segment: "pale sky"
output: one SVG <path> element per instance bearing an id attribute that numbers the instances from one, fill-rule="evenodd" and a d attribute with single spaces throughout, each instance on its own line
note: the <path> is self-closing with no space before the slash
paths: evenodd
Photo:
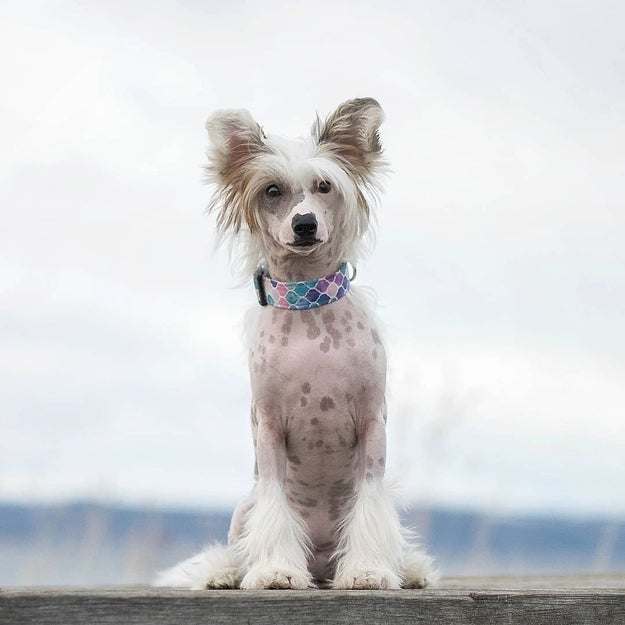
<path id="1" fill-rule="evenodd" d="M 378 246 L 358 271 L 358 281 L 376 289 L 390 358 L 389 465 L 409 500 L 431 505 L 464 506 L 495 511 L 625 515 L 625 41 L 625 6 L 620 2 L 317 2 L 313 4 L 157 2 L 7 2 L 0 23 L 0 137 L 0 499 L 34 501 L 87 497 L 116 502 L 197 507 L 232 506 L 251 485 L 252 457 L 248 418 L 249 391 L 241 335 L 242 316 L 255 301 L 251 288 L 234 289 L 226 251 L 214 252 L 214 223 L 203 213 L 211 191 L 200 183 L 205 146 L 204 120 L 214 108 L 248 108 L 268 132 L 297 136 L 307 132 L 317 112 L 325 116 L 345 98 L 371 96 L 379 100 L 388 115 L 381 134 L 393 171 L 379 213 Z"/>

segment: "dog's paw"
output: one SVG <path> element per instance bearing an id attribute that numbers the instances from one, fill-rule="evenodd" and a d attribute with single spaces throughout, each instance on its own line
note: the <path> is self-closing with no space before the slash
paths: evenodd
<path id="1" fill-rule="evenodd" d="M 406 553 L 404 560 L 404 579 L 402 584 L 402 588 L 411 589 L 420 589 L 436 585 L 441 575 L 434 565 L 433 559 L 425 553 L 417 550 Z"/>
<path id="2" fill-rule="evenodd" d="M 364 590 L 375 590 L 400 589 L 400 578 L 393 572 L 380 569 L 368 568 L 363 568 L 342 573 L 341 576 L 336 578 L 333 583 L 333 589 Z"/>
<path id="3" fill-rule="evenodd" d="M 272 568 L 264 568 L 254 567 L 248 571 L 241 582 L 240 588 L 249 590 L 272 589 L 306 589 L 315 587 L 309 574 L 292 571 L 276 567 Z"/>
<path id="4" fill-rule="evenodd" d="M 240 569 L 232 569 L 230 570 L 225 570 L 217 574 L 208 577 L 205 582 L 204 588 L 208 590 L 219 589 L 236 589 L 240 587 L 241 579 Z"/>

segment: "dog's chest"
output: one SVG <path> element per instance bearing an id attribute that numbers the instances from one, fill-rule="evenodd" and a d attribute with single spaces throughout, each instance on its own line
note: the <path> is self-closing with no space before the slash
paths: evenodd
<path id="1" fill-rule="evenodd" d="M 250 371 L 254 404 L 268 417 L 280 417 L 283 425 L 289 430 L 311 428 L 324 431 L 342 429 L 370 404 L 379 404 L 384 394 L 386 364 L 384 350 L 374 325 L 365 313 L 356 306 L 350 298 L 346 297 L 337 302 L 317 309 L 298 311 L 275 309 L 263 309 L 250 353 Z"/>

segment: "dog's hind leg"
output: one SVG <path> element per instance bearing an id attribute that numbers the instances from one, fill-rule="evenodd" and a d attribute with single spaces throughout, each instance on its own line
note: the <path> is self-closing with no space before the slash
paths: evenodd
<path id="1" fill-rule="evenodd" d="M 159 574 L 153 585 L 163 587 L 187 588 L 196 590 L 209 589 L 231 589 L 239 587 L 243 574 L 239 557 L 233 549 L 218 543 L 215 543 L 196 555 Z"/>

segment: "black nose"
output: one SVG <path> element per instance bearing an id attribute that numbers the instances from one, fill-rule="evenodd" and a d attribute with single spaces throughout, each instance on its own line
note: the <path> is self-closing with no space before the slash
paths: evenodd
<path id="1" fill-rule="evenodd" d="M 317 221 L 315 215 L 311 212 L 306 214 L 296 214 L 292 219 L 292 227 L 293 231 L 298 237 L 311 238 L 315 236 L 317 229 Z"/>

